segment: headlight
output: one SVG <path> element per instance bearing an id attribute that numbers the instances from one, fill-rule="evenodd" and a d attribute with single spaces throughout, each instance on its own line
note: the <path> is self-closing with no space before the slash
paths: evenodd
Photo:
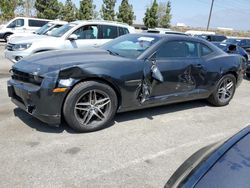
<path id="1" fill-rule="evenodd" d="M 32 44 L 33 43 L 25 43 L 21 44 L 16 44 L 11 48 L 15 51 L 20 51 L 28 49 Z"/>

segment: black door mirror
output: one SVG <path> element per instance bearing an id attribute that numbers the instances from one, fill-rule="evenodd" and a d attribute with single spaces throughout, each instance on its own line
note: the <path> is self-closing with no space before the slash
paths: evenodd
<path id="1" fill-rule="evenodd" d="M 229 53 L 235 53 L 237 49 L 236 45 L 229 45 L 227 51 Z"/>
<path id="2" fill-rule="evenodd" d="M 156 64 L 157 61 L 156 56 L 156 52 L 150 57 L 150 61 L 152 65 L 151 66 L 151 75 L 154 80 L 161 82 L 163 82 L 163 77 L 157 65 Z"/>

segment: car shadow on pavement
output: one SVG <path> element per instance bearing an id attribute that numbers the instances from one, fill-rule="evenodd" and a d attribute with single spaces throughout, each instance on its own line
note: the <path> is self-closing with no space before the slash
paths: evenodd
<path id="1" fill-rule="evenodd" d="M 198 108 L 206 106 L 210 106 L 210 104 L 204 100 L 197 100 L 195 101 L 191 101 L 173 104 L 165 105 L 156 107 L 148 108 L 140 110 L 122 113 L 116 115 L 115 120 L 115 121 L 119 123 L 120 122 L 128 121 L 136 119 L 146 118 L 150 120 L 153 120 L 154 118 L 153 116 L 173 113 L 178 111 L 182 111 L 194 108 Z"/>
<path id="2" fill-rule="evenodd" d="M 112 126 L 116 123 L 124 122 L 137 119 L 146 118 L 150 120 L 153 120 L 155 115 L 167 114 L 190 109 L 194 108 L 198 108 L 206 106 L 210 106 L 209 105 L 205 100 L 196 100 L 198 101 L 193 101 L 180 103 L 149 108 L 130 112 L 126 112 L 122 113 L 116 115 L 114 121 L 108 126 L 103 129 L 105 129 Z M 79 134 L 79 133 L 70 128 L 65 122 L 65 121 L 58 127 L 50 126 L 38 120 L 19 108 L 15 108 L 14 111 L 14 115 L 24 122 L 26 125 L 38 131 L 48 133 L 61 133 L 65 131 L 68 133 L 73 134 Z"/>
<path id="3" fill-rule="evenodd" d="M 14 115 L 24 122 L 27 125 L 33 129 L 37 130 L 37 131 L 49 133 L 61 133 L 65 131 L 69 133 L 76 134 L 78 133 L 76 132 L 72 129 L 65 123 L 64 122 L 58 127 L 53 126 L 49 126 L 49 125 L 40 121 L 23 110 L 19 108 L 15 108 L 14 111 Z"/>

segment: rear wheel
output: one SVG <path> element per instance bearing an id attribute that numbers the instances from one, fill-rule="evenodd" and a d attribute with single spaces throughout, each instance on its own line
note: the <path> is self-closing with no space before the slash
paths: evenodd
<path id="1" fill-rule="evenodd" d="M 86 81 L 88 82 L 83 82 L 75 86 L 69 94 L 66 99 L 63 109 L 64 116 L 67 123 L 74 129 L 80 132 L 86 132 L 95 131 L 103 128 L 109 124 L 112 120 L 116 112 L 117 108 L 117 97 L 115 91 L 108 85 L 101 82 L 91 81 Z"/>
<path id="2" fill-rule="evenodd" d="M 216 89 L 211 95 L 208 100 L 211 103 L 216 106 L 224 106 L 228 104 L 230 104 L 229 103 L 233 97 L 235 92 L 236 86 L 236 79 L 234 75 L 230 74 L 224 76 L 223 77 L 219 82 Z"/>

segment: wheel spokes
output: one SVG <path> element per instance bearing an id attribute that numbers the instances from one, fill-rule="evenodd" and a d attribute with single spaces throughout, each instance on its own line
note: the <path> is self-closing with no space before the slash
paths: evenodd
<path id="1" fill-rule="evenodd" d="M 110 110 L 107 105 L 109 105 L 111 101 L 110 99 L 105 93 L 99 92 L 95 90 L 91 90 L 82 96 L 80 98 L 75 106 L 75 110 L 76 115 L 79 120 L 83 125 L 87 125 L 90 124 L 95 121 L 102 121 L 106 118 L 106 114 L 108 110 Z"/>

